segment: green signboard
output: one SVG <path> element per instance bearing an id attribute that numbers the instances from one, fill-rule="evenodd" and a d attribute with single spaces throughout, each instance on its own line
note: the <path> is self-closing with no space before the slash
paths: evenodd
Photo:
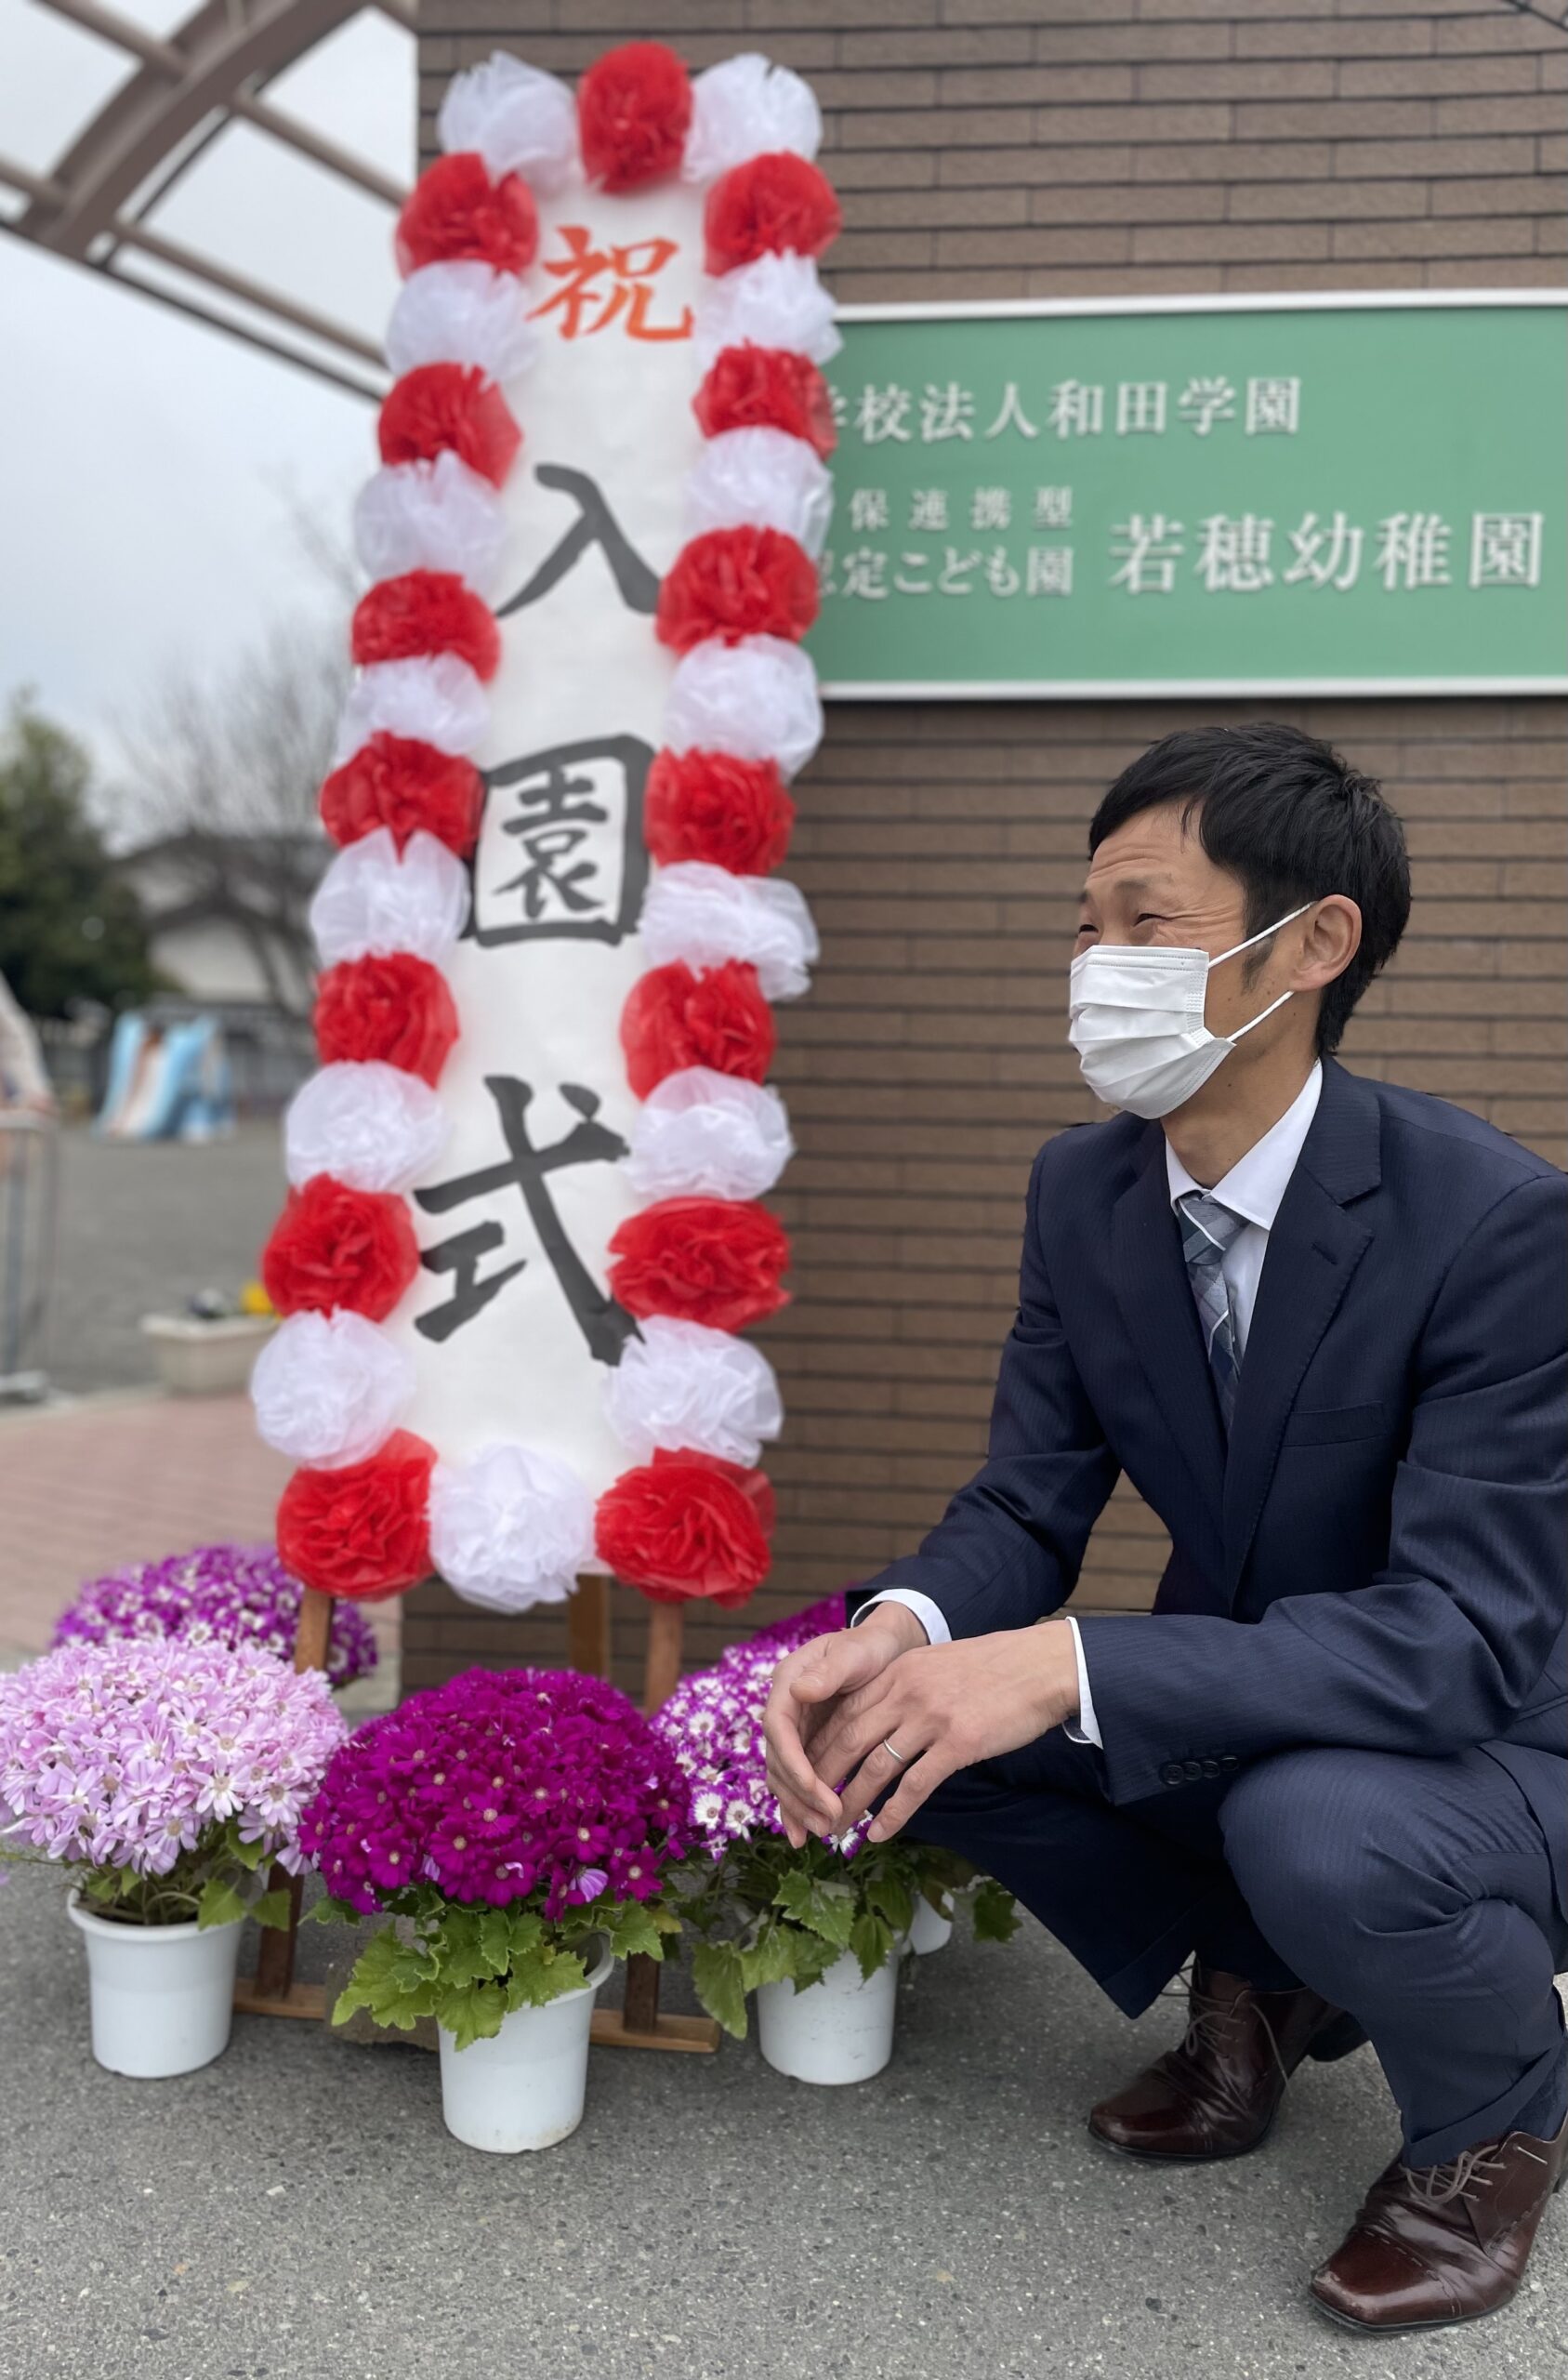
<path id="1" fill-rule="evenodd" d="M 1164 299 L 845 309 L 843 350 L 827 369 L 840 425 L 822 615 L 809 645 L 830 697 L 1548 692 L 1568 689 L 1568 305 L 1558 292 Z"/>

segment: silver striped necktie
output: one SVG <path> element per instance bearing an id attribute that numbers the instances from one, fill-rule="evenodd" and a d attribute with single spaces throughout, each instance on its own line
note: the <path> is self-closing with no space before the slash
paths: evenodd
<path id="1" fill-rule="evenodd" d="M 1241 1339 L 1232 1298 L 1221 1262 L 1246 1221 L 1205 1192 L 1193 1189 L 1179 1197 L 1183 1251 L 1227 1437 L 1232 1426 L 1241 1357 Z"/>

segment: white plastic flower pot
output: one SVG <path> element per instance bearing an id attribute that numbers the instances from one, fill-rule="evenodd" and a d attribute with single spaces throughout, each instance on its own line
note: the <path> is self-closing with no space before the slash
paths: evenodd
<path id="1" fill-rule="evenodd" d="M 891 2057 L 900 1956 L 896 1952 L 866 1980 L 854 1955 L 845 1952 L 826 1971 L 820 1982 L 797 1993 L 791 1980 L 761 1985 L 757 1991 L 758 2031 L 763 2057 L 779 2072 L 814 2084 L 836 2085 L 859 2082 L 879 2073 Z"/>
<path id="2" fill-rule="evenodd" d="M 506 2154 L 547 2149 L 567 2138 L 579 2126 L 584 2113 L 591 2020 L 596 1996 L 614 1964 L 607 1946 L 582 1987 L 541 2007 L 524 2007 L 507 2013 L 497 2034 L 458 2051 L 453 2033 L 441 2028 L 439 2038 L 443 2117 L 448 2130 L 465 2145 L 482 2151 Z"/>
<path id="3" fill-rule="evenodd" d="M 92 2054 L 97 2062 L 111 2072 L 143 2079 L 173 2077 L 201 2069 L 220 2056 L 230 2040 L 236 1966 L 242 1926 L 238 1922 L 201 1930 L 195 1922 L 150 1927 L 107 1919 L 92 1911 L 73 1894 L 68 1905 L 69 1915 L 84 1935 L 88 1965 Z"/>
<path id="4" fill-rule="evenodd" d="M 942 1914 L 922 1896 L 917 1898 L 909 1936 L 910 1948 L 917 1955 L 927 1955 L 944 1948 L 954 1933 L 951 1914 Z"/>

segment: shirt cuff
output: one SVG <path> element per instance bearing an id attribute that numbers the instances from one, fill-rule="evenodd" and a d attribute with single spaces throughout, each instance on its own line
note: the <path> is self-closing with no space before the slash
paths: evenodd
<path id="1" fill-rule="evenodd" d="M 1067 1614 L 1067 1622 L 1072 1632 L 1077 1670 L 1079 1706 L 1076 1721 L 1065 1723 L 1064 1731 L 1070 1739 L 1084 1742 L 1103 1749 L 1102 1739 L 1098 1725 L 1078 1620 Z"/>
<path id="2" fill-rule="evenodd" d="M 929 1641 L 932 1646 L 951 1642 L 951 1632 L 940 1609 L 930 1598 L 916 1591 L 892 1587 L 870 1597 L 856 1613 L 850 1626 L 857 1625 L 879 1603 L 892 1601 L 911 1610 L 925 1630 Z M 1080 1676 L 1084 1673 L 1080 1655 Z"/>

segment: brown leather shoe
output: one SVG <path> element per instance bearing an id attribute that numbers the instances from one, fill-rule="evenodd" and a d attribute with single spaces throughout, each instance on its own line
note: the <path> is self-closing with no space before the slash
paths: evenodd
<path id="1" fill-rule="evenodd" d="M 1269 2132 L 1290 2074 L 1309 2053 L 1324 2061 L 1346 2054 L 1365 2039 L 1354 2021 L 1310 1990 L 1260 1992 L 1237 1977 L 1194 1964 L 1189 1992 L 1190 2025 L 1180 2044 L 1142 2073 L 1127 2089 L 1091 2109 L 1087 2127 L 1102 2144 L 1123 2154 L 1159 2160 L 1198 2162 L 1238 2156 L 1258 2147 Z"/>
<path id="2" fill-rule="evenodd" d="M 1313 2276 L 1309 2292 L 1321 2311 L 1343 2325 L 1381 2334 L 1443 2327 L 1479 2318 L 1505 2307 L 1520 2287 L 1546 2202 L 1568 2173 L 1567 2122 L 1551 2142 L 1516 2132 L 1469 2149 L 1441 2166 L 1413 2169 L 1396 2159 L 1376 2182 L 1343 2243 Z"/>

